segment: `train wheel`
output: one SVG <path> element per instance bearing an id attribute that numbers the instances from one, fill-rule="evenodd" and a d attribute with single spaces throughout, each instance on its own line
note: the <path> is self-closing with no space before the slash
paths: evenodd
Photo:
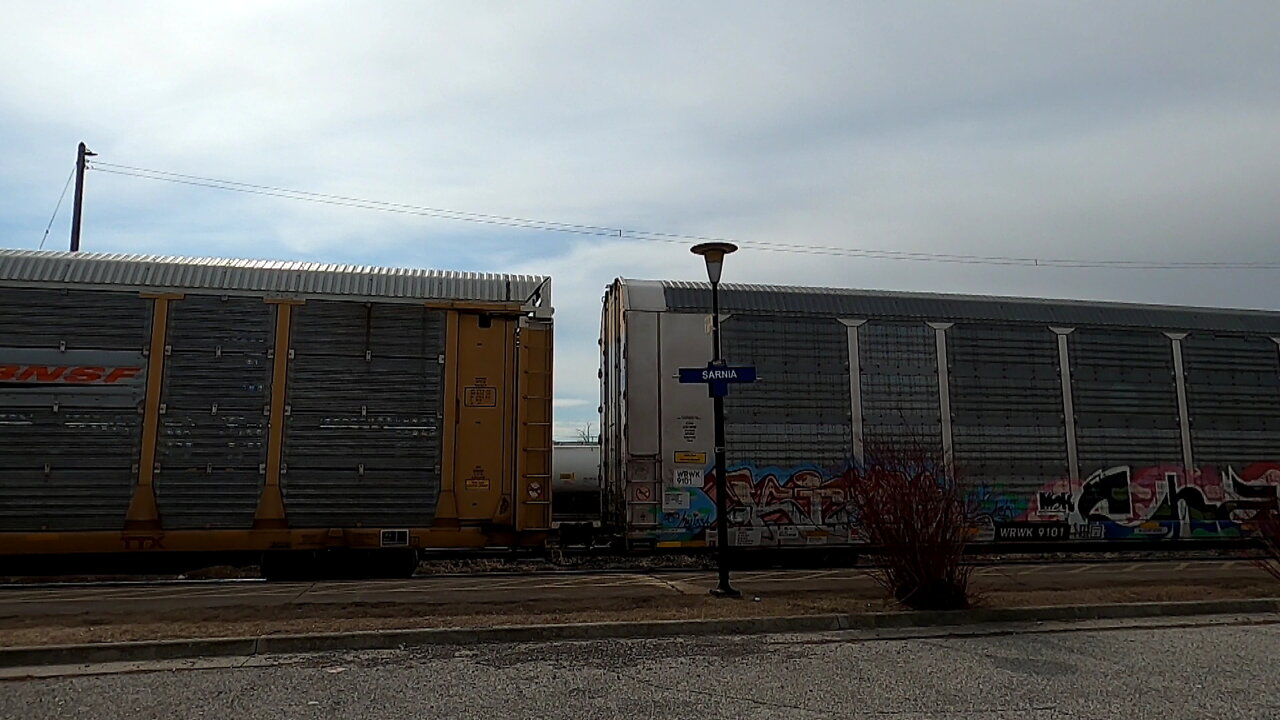
<path id="1" fill-rule="evenodd" d="M 268 551 L 263 554 L 260 566 L 260 573 L 263 578 L 270 581 L 286 581 L 311 580 L 319 577 L 321 569 L 319 559 L 314 551 Z"/>
<path id="2" fill-rule="evenodd" d="M 263 554 L 260 569 L 262 577 L 268 580 L 279 581 L 372 578 L 411 578 L 419 565 L 419 557 L 417 549 L 406 549 L 302 551 L 269 551 Z"/>
<path id="3" fill-rule="evenodd" d="M 376 551 L 385 557 L 380 566 L 386 571 L 384 577 L 395 578 L 408 578 L 414 575 L 419 565 L 420 560 L 418 551 L 411 549 L 397 549 Z"/>
<path id="4" fill-rule="evenodd" d="M 407 578 L 413 575 L 419 565 L 419 555 L 417 550 L 408 548 L 398 549 L 354 550 L 331 550 L 324 558 L 324 568 L 326 576 L 338 579 L 352 579 Z"/>

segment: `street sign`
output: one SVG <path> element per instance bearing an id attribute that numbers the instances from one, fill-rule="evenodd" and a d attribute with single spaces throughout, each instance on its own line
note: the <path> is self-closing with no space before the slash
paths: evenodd
<path id="1" fill-rule="evenodd" d="M 756 370 L 754 366 L 730 366 L 710 363 L 704 368 L 679 368 L 679 379 L 681 383 L 700 384 L 707 384 L 710 397 L 723 397 L 728 395 L 728 383 L 750 383 L 756 381 Z"/>
<path id="2" fill-rule="evenodd" d="M 711 383 L 716 382 L 745 383 L 756 382 L 756 369 L 752 366 L 709 366 L 704 368 L 680 368 L 680 383 Z"/>

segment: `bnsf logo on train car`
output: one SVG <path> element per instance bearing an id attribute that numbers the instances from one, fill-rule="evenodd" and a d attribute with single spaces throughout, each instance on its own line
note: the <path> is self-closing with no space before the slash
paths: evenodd
<path id="1" fill-rule="evenodd" d="M 104 385 L 127 384 L 131 379 L 139 377 L 143 371 L 143 367 L 131 366 L 112 367 L 106 366 L 0 365 L 0 382 L 43 384 L 97 384 Z"/>

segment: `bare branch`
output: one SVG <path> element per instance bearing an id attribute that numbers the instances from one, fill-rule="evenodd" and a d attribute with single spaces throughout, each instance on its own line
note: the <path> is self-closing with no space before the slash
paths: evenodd
<path id="1" fill-rule="evenodd" d="M 970 525 L 964 497 L 953 465 L 940 449 L 911 438 L 888 443 L 869 443 L 864 449 L 865 463 L 852 471 L 851 503 L 868 542 L 879 551 L 880 564 L 871 572 L 876 581 L 903 604 L 916 609 L 947 609 L 968 607 L 971 568 L 963 563 L 964 550 L 969 538 Z"/>

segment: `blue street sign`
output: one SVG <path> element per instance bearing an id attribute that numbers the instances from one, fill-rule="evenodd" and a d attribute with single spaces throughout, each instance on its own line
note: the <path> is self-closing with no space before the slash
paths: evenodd
<path id="1" fill-rule="evenodd" d="M 752 366 L 710 366 L 703 368 L 680 368 L 680 383 L 750 383 L 756 381 L 756 368 Z"/>
<path id="2" fill-rule="evenodd" d="M 707 384 L 710 397 L 722 397 L 727 396 L 729 383 L 750 383 L 756 381 L 756 370 L 754 366 L 735 366 L 717 365 L 709 363 L 706 368 L 680 368 L 680 383 Z"/>

